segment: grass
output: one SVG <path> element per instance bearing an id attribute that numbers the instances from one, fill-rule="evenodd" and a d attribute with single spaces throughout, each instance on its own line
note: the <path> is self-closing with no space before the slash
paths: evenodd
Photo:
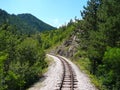
<path id="1" fill-rule="evenodd" d="M 53 62 L 53 58 L 52 58 L 47 55 L 46 56 L 45 61 L 46 61 L 48 66 Z M 43 69 L 42 73 L 46 73 L 48 71 L 48 67 L 44 68 L 46 69 Z"/>
<path id="2" fill-rule="evenodd" d="M 102 84 L 101 80 L 98 79 L 95 75 L 91 74 L 90 73 L 90 64 L 91 64 L 89 59 L 87 58 L 82 58 L 80 59 L 72 61 L 80 68 L 80 70 L 86 74 L 87 74 L 91 81 L 91 83 L 93 83 L 97 89 L 98 88 L 100 90 L 106 90 L 104 86 Z"/>

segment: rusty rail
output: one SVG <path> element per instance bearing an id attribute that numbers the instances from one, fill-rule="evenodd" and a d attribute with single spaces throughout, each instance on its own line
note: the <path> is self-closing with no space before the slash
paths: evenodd
<path id="1" fill-rule="evenodd" d="M 56 89 L 58 90 L 62 90 L 66 88 L 68 89 L 69 87 L 69 90 L 76 90 L 74 89 L 78 87 L 74 86 L 78 84 L 76 84 L 77 80 L 75 76 L 76 76 L 75 73 L 74 73 L 72 68 L 70 64 L 65 60 L 61 57 L 60 56 L 56 56 L 61 60 L 63 66 L 63 70 L 62 79 L 60 84 L 58 88 Z"/>

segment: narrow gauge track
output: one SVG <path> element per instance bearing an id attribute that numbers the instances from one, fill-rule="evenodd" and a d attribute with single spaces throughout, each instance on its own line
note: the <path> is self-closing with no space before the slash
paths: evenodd
<path id="1" fill-rule="evenodd" d="M 62 58 L 63 57 L 58 56 L 58 57 L 61 61 L 63 66 L 63 72 L 62 77 L 60 83 L 59 82 L 56 90 L 76 90 L 77 88 L 77 82 L 78 82 L 76 78 L 76 75 L 71 66 L 67 61 Z"/>

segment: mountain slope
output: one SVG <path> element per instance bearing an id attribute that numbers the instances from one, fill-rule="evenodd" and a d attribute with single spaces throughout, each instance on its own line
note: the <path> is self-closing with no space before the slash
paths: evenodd
<path id="1" fill-rule="evenodd" d="M 34 15 L 28 14 L 19 14 L 18 17 L 22 19 L 24 22 L 29 23 L 27 24 L 32 26 L 30 27 L 34 27 L 32 28 L 36 27 L 36 29 L 41 31 L 42 30 L 49 30 L 56 29 L 54 28 L 40 20 L 33 16 Z"/>
<path id="2" fill-rule="evenodd" d="M 34 16 L 30 14 L 22 14 L 16 15 L 12 14 L 12 15 L 7 13 L 6 11 L 0 9 L 0 25 L 4 23 L 8 23 L 8 24 L 16 26 L 17 29 L 23 33 L 30 33 L 28 34 L 32 33 L 39 32 L 46 30 L 52 30 L 57 29 L 55 27 L 51 26 L 40 20 Z"/>

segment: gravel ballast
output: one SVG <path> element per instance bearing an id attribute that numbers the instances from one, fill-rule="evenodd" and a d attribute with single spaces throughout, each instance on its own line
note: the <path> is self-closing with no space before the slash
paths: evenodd
<path id="1" fill-rule="evenodd" d="M 56 57 L 51 55 L 48 55 L 48 56 L 53 58 L 54 61 L 51 63 L 49 67 L 47 72 L 44 74 L 42 79 L 40 79 L 40 81 L 36 83 L 30 88 L 27 90 L 55 90 L 57 88 L 58 82 L 59 84 L 62 76 L 62 73 L 63 69 L 61 61 Z M 65 60 L 69 62 L 69 63 L 72 67 L 76 74 L 77 79 L 78 81 L 77 86 L 78 88 L 74 90 L 97 90 L 94 85 L 90 82 L 90 80 L 87 76 L 87 75 L 80 71 L 80 69 L 73 63 L 69 60 L 64 57 L 63 57 Z"/>

